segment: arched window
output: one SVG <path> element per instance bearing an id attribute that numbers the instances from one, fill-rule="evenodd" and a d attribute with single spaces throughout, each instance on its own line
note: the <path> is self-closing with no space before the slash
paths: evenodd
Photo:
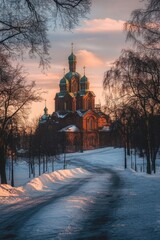
<path id="1" fill-rule="evenodd" d="M 91 117 L 87 119 L 87 129 L 90 130 L 94 130 L 95 128 L 95 126 L 94 119 Z"/>

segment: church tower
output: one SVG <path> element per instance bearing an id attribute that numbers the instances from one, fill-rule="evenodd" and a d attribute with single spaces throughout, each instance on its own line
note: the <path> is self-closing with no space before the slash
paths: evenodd
<path id="1" fill-rule="evenodd" d="M 73 112 L 77 110 L 81 110 L 83 111 L 90 110 L 94 110 L 95 104 L 95 94 L 91 91 L 89 89 L 89 81 L 85 74 L 85 66 L 84 69 L 84 74 L 82 78 L 79 73 L 76 72 L 76 69 L 77 59 L 73 52 L 73 45 L 72 43 L 71 53 L 69 57 L 68 56 L 69 71 L 68 73 L 64 74 L 63 78 L 60 81 L 59 88 L 60 86 L 60 92 L 56 93 L 55 100 L 55 111 L 71 111 Z"/>
<path id="2" fill-rule="evenodd" d="M 69 67 L 70 72 L 76 72 L 76 66 L 77 60 L 76 62 L 76 57 L 73 53 L 73 44 L 72 42 L 71 55 L 68 57 Z"/>

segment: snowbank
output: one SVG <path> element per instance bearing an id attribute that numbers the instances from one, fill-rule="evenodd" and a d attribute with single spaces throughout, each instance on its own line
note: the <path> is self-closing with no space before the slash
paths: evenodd
<path id="1" fill-rule="evenodd" d="M 71 180 L 73 180 L 73 178 L 80 178 L 84 177 L 89 174 L 87 171 L 81 168 L 77 168 L 73 169 L 60 170 L 50 173 L 42 174 L 42 175 L 38 177 L 33 179 L 29 182 L 23 186 L 19 187 L 11 187 L 10 185 L 6 184 L 1 184 L 0 187 L 0 202 L 5 201 L 6 197 L 11 198 L 12 203 L 14 201 L 13 197 L 21 197 L 21 198 L 34 196 L 38 196 L 44 194 L 45 192 L 49 192 L 55 189 L 56 183 L 62 183 L 62 184 Z"/>

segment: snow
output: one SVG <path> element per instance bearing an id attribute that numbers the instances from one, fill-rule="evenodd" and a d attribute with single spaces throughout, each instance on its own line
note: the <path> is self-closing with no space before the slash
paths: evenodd
<path id="1" fill-rule="evenodd" d="M 76 111 L 81 118 L 84 114 L 85 113 L 83 113 L 79 110 Z"/>
<path id="2" fill-rule="evenodd" d="M 49 173 L 45 173 L 40 176 L 34 178 L 30 181 L 24 173 L 28 174 L 28 167 L 25 161 L 20 161 L 15 167 L 15 180 L 16 178 L 20 181 L 15 181 L 18 187 L 12 187 L 8 184 L 0 184 L 0 197 L 5 197 L 16 196 L 24 194 L 30 195 L 34 193 L 36 195 L 41 194 L 41 192 L 50 191 L 53 187 L 54 183 L 60 182 L 64 182 L 71 178 L 82 177 L 89 173 L 82 168 L 75 168 L 71 169 L 59 170 Z M 85 151 L 84 153 L 71 153 L 67 154 L 68 168 L 69 166 L 69 161 L 78 158 L 83 158 L 83 162 L 88 162 L 92 164 L 97 164 L 100 166 L 107 166 L 113 169 L 118 170 L 124 170 L 123 153 L 123 148 L 115 148 L 109 147 L 111 148 L 105 148 Z M 127 177 L 135 176 L 149 178 L 150 180 L 160 178 L 160 175 L 148 175 L 143 172 L 136 172 L 130 168 L 129 170 L 130 176 Z M 141 170 L 142 160 L 143 159 L 139 158 L 137 159 L 139 170 Z M 76 126 L 70 126 L 73 128 Z M 138 163 L 141 162 L 141 165 Z M 126 174 L 126 171 L 123 172 Z M 61 164 L 59 161 L 59 165 Z M 60 160 L 63 161 L 63 159 Z M 152 182 L 149 183 L 152 184 Z"/>
<path id="3" fill-rule="evenodd" d="M 52 191 L 55 187 L 55 184 L 58 183 L 63 182 L 63 183 L 73 178 L 82 178 L 90 173 L 87 172 L 87 171 L 81 168 L 76 168 L 74 169 L 70 169 L 60 170 L 50 173 L 42 174 L 42 175 L 31 180 L 31 181 L 20 187 L 11 187 L 10 185 L 6 184 L 1 184 L 0 189 L 0 199 L 2 204 L 2 202 L 4 203 L 6 199 L 7 198 L 5 198 L 3 202 L 3 197 L 11 197 L 11 201 L 13 204 L 13 197 L 16 196 L 20 196 L 19 197 L 23 196 L 29 197 L 38 196 L 43 194 L 46 192 Z M 10 201 L 6 202 L 9 203 L 9 202 Z M 16 200 L 17 202 L 17 197 Z"/>
<path id="4" fill-rule="evenodd" d="M 84 226 L 78 223 L 87 221 L 89 209 L 96 213 L 97 207 L 97 196 L 102 197 L 102 205 L 106 208 L 103 201 L 103 194 L 105 188 L 105 195 L 111 196 L 116 193 L 116 203 L 113 202 L 112 211 L 112 217 L 108 223 L 108 238 L 114 240 L 130 240 L 134 239 L 141 240 L 151 240 L 149 239 L 159 240 L 160 232 L 160 190 L 159 157 L 157 160 L 157 174 L 147 175 L 143 170 L 146 166 L 146 161 L 137 156 L 137 172 L 134 170 L 135 156 L 127 157 L 127 170 L 124 169 L 124 149 L 111 147 L 85 151 L 82 153 L 70 153 L 66 154 L 67 169 L 58 170 L 58 167 L 63 166 L 63 156 L 58 162 L 58 166 L 55 172 L 45 173 L 30 180 L 23 173 L 28 170 L 25 161 L 17 162 L 15 168 L 16 168 L 15 175 L 18 179 L 16 187 L 12 187 L 6 184 L 1 184 L 0 189 L 1 210 L 10 204 L 19 202 L 24 203 L 28 199 L 34 199 L 34 197 L 45 196 L 54 192 L 55 197 L 61 195 L 58 199 L 43 207 L 43 211 L 37 211 L 32 218 L 25 222 L 24 226 L 19 234 L 20 239 L 41 239 L 37 237 L 40 236 L 44 239 L 51 239 L 48 237 L 52 235 L 52 239 L 79 239 L 71 235 L 80 232 L 84 232 Z M 112 172 L 118 176 L 120 180 L 117 189 L 112 192 L 110 189 L 112 182 Z M 67 188 L 72 186 L 72 183 L 75 190 L 66 195 Z M 110 172 L 103 174 L 103 170 L 110 169 Z M 97 165 L 99 168 L 102 174 L 97 174 Z"/>
<path id="5" fill-rule="evenodd" d="M 109 132 L 110 131 L 110 127 L 108 126 L 103 126 L 103 128 L 99 131 Z"/>
<path id="6" fill-rule="evenodd" d="M 76 125 L 71 125 L 67 126 L 64 128 L 59 131 L 61 132 L 79 132 L 79 130 Z"/>
<path id="7" fill-rule="evenodd" d="M 67 116 L 68 112 L 67 113 L 63 113 L 63 114 L 57 111 L 56 113 L 58 118 L 65 118 Z M 65 96 L 58 96 L 62 98 Z"/>

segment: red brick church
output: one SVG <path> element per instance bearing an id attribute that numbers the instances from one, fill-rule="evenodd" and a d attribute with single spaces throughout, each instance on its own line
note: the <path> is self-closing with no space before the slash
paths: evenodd
<path id="1" fill-rule="evenodd" d="M 65 73 L 63 77 L 60 81 L 59 86 L 60 90 L 56 93 L 55 100 L 55 110 L 51 117 L 58 125 L 59 133 L 65 134 L 66 139 L 67 151 L 73 151 L 91 149 L 106 145 L 106 138 L 108 138 L 108 133 L 110 122 L 110 118 L 100 110 L 100 106 L 95 106 L 95 96 L 94 92 L 89 90 L 90 83 L 85 73 L 85 67 L 84 70 L 84 74 L 82 77 L 76 70 L 77 59 L 72 50 L 71 54 L 68 58 L 69 72 Z M 47 118 L 48 114 L 45 106 L 44 114 L 39 122 L 43 122 L 43 119 Z"/>

